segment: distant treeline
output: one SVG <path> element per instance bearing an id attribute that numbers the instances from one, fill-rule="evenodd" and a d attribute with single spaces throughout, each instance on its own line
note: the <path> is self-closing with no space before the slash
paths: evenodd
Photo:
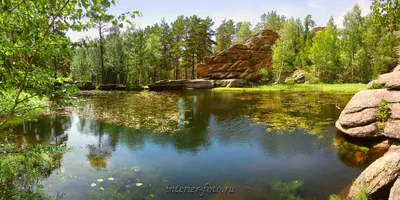
<path id="1" fill-rule="evenodd" d="M 274 11 L 261 15 L 260 22 L 253 27 L 250 22 L 235 22 L 231 20 L 223 20 L 221 24 L 216 30 L 212 29 L 214 22 L 210 17 L 203 19 L 195 15 L 189 17 L 179 16 L 171 24 L 162 19 L 161 23 L 143 29 L 132 26 L 121 32 L 119 26 L 102 27 L 102 31 L 108 34 L 100 40 L 94 40 L 86 39 L 81 41 L 82 47 L 78 48 L 73 55 L 71 66 L 71 74 L 73 79 L 80 80 L 90 80 L 96 83 L 114 83 L 125 84 L 130 87 L 135 87 L 148 84 L 162 79 L 193 79 L 197 77 L 195 66 L 203 61 L 203 57 L 230 47 L 234 44 L 242 43 L 252 34 L 264 29 L 270 29 L 279 33 L 280 38 L 273 48 L 273 67 L 262 80 L 269 82 L 282 82 L 293 71 L 299 69 L 304 71 L 308 82 L 338 83 L 351 82 L 367 82 L 378 75 L 391 69 L 396 63 L 396 55 L 395 48 L 397 44 L 396 37 L 389 31 L 389 27 L 383 26 L 372 14 L 362 17 L 360 7 L 356 4 L 353 9 L 345 15 L 342 29 L 337 28 L 332 17 L 323 28 L 317 26 L 310 15 L 306 16 L 304 20 L 291 18 L 278 14 Z"/>

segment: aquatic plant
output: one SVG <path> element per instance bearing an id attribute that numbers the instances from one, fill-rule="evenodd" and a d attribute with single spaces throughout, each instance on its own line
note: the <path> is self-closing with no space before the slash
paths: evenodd
<path id="1" fill-rule="evenodd" d="M 303 199 L 296 194 L 296 193 L 299 188 L 303 185 L 303 182 L 298 180 L 294 180 L 290 182 L 283 182 L 278 180 L 274 180 L 270 182 L 270 188 L 273 193 L 279 198 L 277 199 L 294 200 L 300 200 Z"/>
<path id="2" fill-rule="evenodd" d="M 338 148 L 338 155 L 340 159 L 346 163 L 357 166 L 362 166 L 367 163 L 368 159 L 369 148 L 348 142 L 345 138 L 341 137 L 335 137 L 335 142 Z"/>

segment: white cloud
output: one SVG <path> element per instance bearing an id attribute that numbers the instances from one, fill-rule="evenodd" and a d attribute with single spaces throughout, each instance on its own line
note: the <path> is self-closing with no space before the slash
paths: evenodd
<path id="1" fill-rule="evenodd" d="M 317 0 L 307 0 L 308 7 L 313 8 L 319 8 L 323 6 L 319 5 L 318 6 Z"/>
<path id="2" fill-rule="evenodd" d="M 370 12 L 371 0 L 358 0 L 358 2 L 357 2 L 360 7 L 360 8 L 362 12 L 362 16 L 365 16 L 369 14 Z"/>

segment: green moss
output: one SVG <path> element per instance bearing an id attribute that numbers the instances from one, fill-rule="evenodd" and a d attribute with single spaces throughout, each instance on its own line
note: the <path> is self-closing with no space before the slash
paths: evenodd
<path id="1" fill-rule="evenodd" d="M 380 89 L 384 88 L 382 84 L 374 82 L 372 84 L 368 89 Z"/>

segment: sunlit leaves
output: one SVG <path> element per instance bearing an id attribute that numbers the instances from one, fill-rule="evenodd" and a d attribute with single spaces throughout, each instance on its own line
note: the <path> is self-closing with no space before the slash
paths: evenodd
<path id="1" fill-rule="evenodd" d="M 54 76 L 57 72 L 68 64 L 68 60 L 70 43 L 65 36 L 65 32 L 70 29 L 77 31 L 85 30 L 89 27 L 90 23 L 82 22 L 81 20 L 88 17 L 96 21 L 98 20 L 96 13 L 102 13 L 114 3 L 108 0 L 97 0 L 93 1 L 83 0 L 78 1 L 62 0 L 32 0 L 24 1 L 9 0 L 1 2 L 0 9 L 0 33 L 1 37 L 0 56 L 4 70 L 2 70 L 0 80 L 8 80 L 1 82 L 1 88 L 16 89 L 40 96 L 46 95 L 57 96 L 61 94 L 53 95 L 54 91 L 48 91 L 57 88 L 51 87 L 54 81 L 48 78 Z M 24 82 L 21 88 L 17 88 L 21 82 Z M 106 15 L 107 20 L 113 17 Z M 10 113 L 15 112 L 11 108 Z M 15 96 L 18 100 L 19 95 Z M 19 100 L 15 101 L 18 105 Z"/>

